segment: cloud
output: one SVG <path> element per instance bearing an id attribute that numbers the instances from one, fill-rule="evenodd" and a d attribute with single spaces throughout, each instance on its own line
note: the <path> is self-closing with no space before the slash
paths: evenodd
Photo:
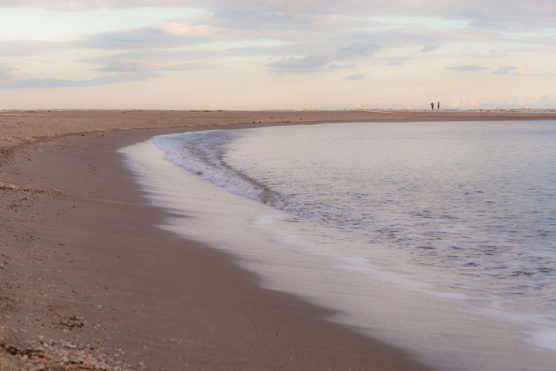
<path id="1" fill-rule="evenodd" d="M 483 99 L 481 97 L 475 96 L 477 97 L 467 98 L 463 98 L 451 101 L 448 105 L 452 108 L 476 108 L 477 106 L 484 105 Z"/>
<path id="2" fill-rule="evenodd" d="M 320 72 L 326 67 L 330 69 L 337 69 L 351 67 L 353 64 L 331 63 L 338 61 L 350 61 L 360 59 L 365 59 L 373 55 L 377 51 L 381 48 L 375 44 L 350 43 L 337 49 L 326 52 L 319 52 L 303 57 L 293 57 L 285 58 L 279 61 L 269 62 L 267 65 L 272 72 L 278 75 L 289 74 L 312 74 Z"/>
<path id="3" fill-rule="evenodd" d="M 0 57 L 24 57 L 60 50 L 66 50 L 75 47 L 75 44 L 66 42 L 35 41 L 29 40 L 18 40 L 16 41 L 0 41 Z"/>
<path id="4" fill-rule="evenodd" d="M 178 0 L 30 0 L 2 0 L 0 7 L 31 7 L 75 11 L 106 8 L 110 9 L 119 8 L 152 7 L 193 7 L 213 9 L 262 10 L 290 15 L 302 13 L 364 15 L 373 15 L 377 16 L 395 14 L 417 17 L 457 19 L 463 19 L 477 25 L 495 25 L 512 26 L 545 24 L 552 25 L 554 15 L 556 11 L 556 5 L 553 0 L 537 0 L 529 2 L 516 2 L 509 6 L 502 0 L 470 0 L 463 2 L 454 2 L 422 0 L 397 0 L 385 2 L 362 0 L 344 0 L 340 2 L 333 0 L 307 0 L 303 1 L 291 0 L 192 0 L 186 1 Z"/>
<path id="5" fill-rule="evenodd" d="M 302 41 L 312 40 L 316 38 L 322 38 L 322 35 L 329 35 L 328 40 L 332 40 L 346 31 L 355 27 L 363 27 L 369 24 L 369 20 L 343 17 L 333 14 L 323 14 L 313 11 L 289 13 L 289 12 L 277 11 L 271 8 L 254 8 L 245 9 L 229 7 L 225 8 L 211 8 L 211 16 L 201 20 L 233 32 L 236 37 L 251 38 L 255 35 L 260 38 L 276 39 L 284 39 Z"/>
<path id="6" fill-rule="evenodd" d="M 99 33 L 86 36 L 80 43 L 82 47 L 105 49 L 114 48 L 136 49 L 145 48 L 164 48 L 195 44 L 218 39 L 225 39 L 226 35 L 222 34 L 217 38 L 216 35 L 222 31 L 216 27 L 205 24 L 192 25 L 180 22 L 168 22 L 151 26 L 128 29 Z"/>
<path id="7" fill-rule="evenodd" d="M 556 3 L 552 0 L 536 0 L 535 5 L 524 3 L 502 6 L 501 0 L 473 0 L 453 3 L 434 0 L 394 0 L 386 3 L 366 0 L 295 0 L 39 0 L 1 0 L 0 7 L 32 7 L 54 9 L 59 20 L 78 16 L 88 20 L 88 11 L 94 9 L 112 9 L 108 11 L 89 12 L 91 21 L 101 13 L 110 13 L 117 21 L 116 29 L 95 28 L 97 32 L 64 42 L 43 42 L 31 40 L 0 41 L 0 57 L 13 58 L 2 61 L 13 66 L 35 68 L 42 61 L 32 58 L 39 53 L 51 53 L 44 60 L 80 58 L 79 62 L 89 63 L 91 70 L 104 73 L 106 77 L 95 79 L 39 79 L 23 78 L 14 70 L 3 72 L 3 84 L 14 87 L 35 86 L 86 86 L 115 83 L 125 78 L 145 79 L 165 71 L 182 71 L 212 68 L 231 61 L 244 66 L 258 63 L 269 72 L 276 75 L 325 73 L 334 70 L 349 70 L 342 74 L 348 82 L 357 79 L 356 69 L 373 62 L 377 65 L 404 66 L 395 69 L 420 68 L 415 61 L 436 63 L 434 68 L 441 68 L 466 52 L 466 60 L 476 60 L 477 65 L 446 66 L 447 70 L 465 72 L 488 70 L 483 64 L 491 65 L 493 59 L 468 58 L 473 53 L 485 55 L 485 45 L 507 52 L 510 47 L 516 52 L 529 45 L 534 36 L 538 36 L 539 42 L 549 46 L 549 32 L 521 32 L 519 27 L 530 23 L 538 31 L 545 20 L 556 13 Z M 494 75 L 535 75 L 535 70 L 513 65 L 491 70 Z M 146 8 L 139 12 L 147 12 L 148 16 L 126 26 L 126 8 Z M 160 11 L 162 7 L 200 8 L 196 11 L 177 11 L 173 8 Z M 446 55 L 435 53 L 441 46 Z M 516 32 L 507 32 L 507 27 L 515 27 Z M 44 63 L 40 68 L 43 72 L 49 65 Z"/>
<path id="8" fill-rule="evenodd" d="M 322 53 L 296 58 L 294 57 L 290 58 L 286 58 L 279 61 L 271 62 L 267 64 L 271 71 L 279 75 L 285 74 L 314 73 L 318 71 L 318 69 L 325 66 L 336 59 L 336 56 L 332 53 Z"/>
<path id="9" fill-rule="evenodd" d="M 11 84 L 17 81 L 18 79 L 18 73 L 16 69 L 9 67 L 4 67 L 0 66 L 0 86 Z"/>
<path id="10" fill-rule="evenodd" d="M 378 10 L 362 1 L 347 0 L 346 7 L 360 5 L 360 12 L 354 16 L 343 16 L 343 8 L 329 0 L 324 0 L 321 7 L 313 0 L 300 2 L 267 0 L 257 1 L 240 0 L 231 2 L 208 0 L 204 3 L 193 1 L 103 0 L 77 1 L 72 2 L 52 0 L 48 2 L 27 0 L 9 1 L 3 0 L 0 6 L 29 6 L 81 10 L 104 8 L 153 7 L 153 17 L 158 23 L 146 26 L 112 30 L 88 35 L 70 42 L 49 44 L 30 41 L 16 41 L 0 46 L 0 54 L 28 55 L 64 49 L 89 49 L 158 50 L 194 46 L 206 43 L 252 43 L 260 40 L 260 45 L 250 46 L 252 55 L 261 56 L 280 56 L 283 60 L 269 64 L 270 69 L 283 74 L 301 70 L 294 65 L 308 64 L 322 58 L 322 44 L 329 43 L 324 48 L 338 53 L 338 57 L 329 57 L 329 62 L 373 56 L 377 50 L 392 49 L 405 46 L 422 45 L 421 52 L 434 51 L 442 44 L 496 42 L 501 36 L 491 30 L 457 29 L 446 29 L 441 32 L 436 28 L 427 26 L 411 27 L 405 25 L 381 25 L 367 17 L 370 9 Z M 202 6 L 206 11 L 187 19 L 156 19 L 156 8 L 163 6 Z M 249 47 L 227 48 L 228 56 L 235 52 L 242 57 Z M 398 15 L 405 14 L 406 10 L 390 6 L 385 6 Z M 273 46 L 268 42 L 279 42 L 288 46 Z M 207 51 L 198 49 L 199 56 Z M 304 11 L 291 13 L 296 8 Z M 126 11 L 119 11 L 124 18 Z M 408 6 L 413 5 L 400 1 Z M 338 14 L 326 13 L 334 11 Z"/>
<path id="11" fill-rule="evenodd" d="M 95 71 L 104 72 L 142 72 L 183 71 L 213 68 L 214 64 L 204 61 L 184 61 L 195 56 L 195 52 L 148 51 L 144 52 L 137 52 L 119 53 L 101 57 L 84 59 L 80 62 L 101 66 L 94 69 Z"/>
<path id="12" fill-rule="evenodd" d="M 552 26 L 556 9 L 556 3 L 552 0 L 537 0 L 529 2 L 514 2 L 510 7 L 502 0 L 468 0 L 464 2 L 435 1 L 425 0 L 396 0 L 385 2 L 362 0 L 344 0 L 340 2 L 333 0 L 306 0 L 302 1 L 294 0 L 187 0 L 47 0 L 2 0 L 0 7 L 32 7 L 73 11 L 83 11 L 91 9 L 120 9 L 142 7 L 185 7 L 202 8 L 217 11 L 236 10 L 234 11 L 257 10 L 285 14 L 289 16 L 304 13 L 349 15 L 353 16 L 371 16 L 398 15 L 410 17 L 425 17 L 429 19 L 439 18 L 461 20 L 468 22 L 472 27 L 497 27 Z"/>
<path id="13" fill-rule="evenodd" d="M 420 51 L 423 52 L 428 52 L 437 50 L 439 47 L 439 45 L 429 45 L 422 47 Z"/>
<path id="14" fill-rule="evenodd" d="M 501 75 L 514 75 L 529 76 L 538 75 L 539 73 L 535 70 L 529 67 L 525 66 L 504 66 L 500 67 L 491 73 Z"/>
<path id="15" fill-rule="evenodd" d="M 490 43 L 495 44 L 501 41 L 510 42 L 505 37 L 503 40 L 500 34 L 492 30 L 481 29 L 477 30 L 469 28 L 459 29 L 446 28 L 441 31 L 431 27 L 409 27 L 405 26 L 384 28 L 368 26 L 364 31 L 358 30 L 355 32 L 350 28 L 344 30 L 344 34 L 337 37 L 344 41 L 359 42 L 367 42 L 371 40 L 376 44 L 380 45 L 382 49 L 392 49 L 402 47 L 411 47 L 412 49 L 417 45 L 426 45 L 419 50 L 421 54 L 438 49 L 442 45 L 446 44 L 456 48 L 462 44 L 475 44 Z"/>
<path id="16" fill-rule="evenodd" d="M 123 62 L 121 63 L 116 63 L 105 66 L 95 70 L 101 72 L 133 72 L 156 71 L 160 72 L 163 71 L 180 71 L 199 70 L 211 68 L 214 66 L 208 63 L 198 63 L 194 62 L 186 63 L 156 63 L 134 62 Z"/>
<path id="17" fill-rule="evenodd" d="M 75 11 L 82 11 L 92 9 L 115 8 L 126 8 L 142 6 L 154 6 L 156 2 L 155 1 L 113 0 L 62 0 L 48 0 L 47 2 L 42 0 L 3 0 L 0 6 L 3 7 L 29 7 L 49 9 Z M 168 3 L 178 3 L 178 1 L 171 1 L 160 1 L 159 4 Z"/>
<path id="18" fill-rule="evenodd" d="M 399 59 L 394 59 L 396 60 L 391 60 L 385 64 L 388 66 L 392 66 L 391 67 L 395 66 L 399 66 L 402 65 L 403 62 Z"/>
<path id="19" fill-rule="evenodd" d="M 212 35 L 218 32 L 218 28 L 214 27 L 210 25 L 203 24 L 199 25 L 190 25 L 178 22 L 172 22 L 163 24 L 157 28 L 164 30 L 165 34 L 177 36 L 200 37 L 207 37 Z"/>
<path id="20" fill-rule="evenodd" d="M 446 69 L 461 72 L 469 72 L 480 71 L 489 69 L 489 68 L 484 66 L 468 65 L 461 65 L 459 66 L 449 66 L 445 67 Z"/>
<path id="21" fill-rule="evenodd" d="M 70 87 L 85 87 L 98 86 L 116 83 L 143 81 L 151 79 L 161 75 L 154 73 L 125 73 L 107 76 L 104 76 L 87 80 L 77 80 L 50 78 L 30 78 L 22 76 L 16 77 L 10 80 L 6 80 L 2 78 L 3 76 L 2 70 L 0 68 L 0 89 L 43 88 Z M 9 70 L 7 74 L 9 76 L 10 72 Z"/>
<path id="22" fill-rule="evenodd" d="M 352 43 L 341 48 L 339 53 L 352 56 L 370 56 L 377 52 L 380 48 L 379 44 L 371 43 Z"/>
<path id="23" fill-rule="evenodd" d="M 361 80 L 365 79 L 366 76 L 364 74 L 358 73 L 359 74 L 354 74 L 344 77 L 343 80 L 350 81 L 354 81 Z"/>
<path id="24" fill-rule="evenodd" d="M 475 109 L 479 108 L 500 109 L 530 108 L 541 109 L 553 109 L 556 105 L 556 100 L 548 94 L 538 94 L 540 95 L 528 96 L 518 96 L 489 99 L 482 97 L 462 98 L 451 101 L 448 105 L 453 108 L 464 109 L 468 108 Z"/>

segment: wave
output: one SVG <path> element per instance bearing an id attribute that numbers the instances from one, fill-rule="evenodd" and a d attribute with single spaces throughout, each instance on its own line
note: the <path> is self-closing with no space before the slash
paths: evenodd
<path id="1" fill-rule="evenodd" d="M 240 136 L 230 131 L 222 131 L 218 130 L 158 136 L 153 139 L 154 144 L 166 153 L 165 159 L 214 184 L 224 188 L 228 191 L 268 205 L 280 209 L 284 209 L 285 203 L 281 195 L 227 164 L 224 159 L 228 146 Z"/>

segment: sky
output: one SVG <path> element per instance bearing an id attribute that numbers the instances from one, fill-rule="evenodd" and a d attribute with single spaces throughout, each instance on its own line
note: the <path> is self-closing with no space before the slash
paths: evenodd
<path id="1" fill-rule="evenodd" d="M 420 0 L 198 0 L 0 0 L 0 109 L 251 109 L 426 109 L 430 103 L 440 101 L 442 109 L 556 108 L 556 0 L 468 0 L 464 1 Z"/>

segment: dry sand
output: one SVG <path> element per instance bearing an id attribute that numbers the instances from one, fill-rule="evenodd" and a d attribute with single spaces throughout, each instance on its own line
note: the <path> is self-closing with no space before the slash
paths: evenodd
<path id="1" fill-rule="evenodd" d="M 0 112 L 0 205 L 2 212 L 0 219 L 0 370 L 17 370 L 40 365 L 62 365 L 70 369 L 152 369 L 177 370 L 189 367 L 196 370 L 295 369 L 305 370 L 392 369 L 418 369 L 423 368 L 398 350 L 356 334 L 344 327 L 324 321 L 328 311 L 285 294 L 257 288 L 255 277 L 237 268 L 229 256 L 193 242 L 182 240 L 153 226 L 165 216 L 162 210 L 146 205 L 121 162 L 117 149 L 157 134 L 197 128 L 307 122 L 515 119 L 556 119 L 556 113 L 468 112 L 394 112 L 390 111 L 292 112 L 59 111 L 55 112 Z"/>

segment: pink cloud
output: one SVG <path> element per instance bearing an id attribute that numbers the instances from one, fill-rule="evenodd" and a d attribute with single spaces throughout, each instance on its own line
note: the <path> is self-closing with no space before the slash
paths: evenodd
<path id="1" fill-rule="evenodd" d="M 540 73 L 532 68 L 526 66 L 520 65 L 514 65 L 512 66 L 503 66 L 492 72 L 493 74 L 504 75 L 524 75 L 528 76 L 537 75 Z"/>

